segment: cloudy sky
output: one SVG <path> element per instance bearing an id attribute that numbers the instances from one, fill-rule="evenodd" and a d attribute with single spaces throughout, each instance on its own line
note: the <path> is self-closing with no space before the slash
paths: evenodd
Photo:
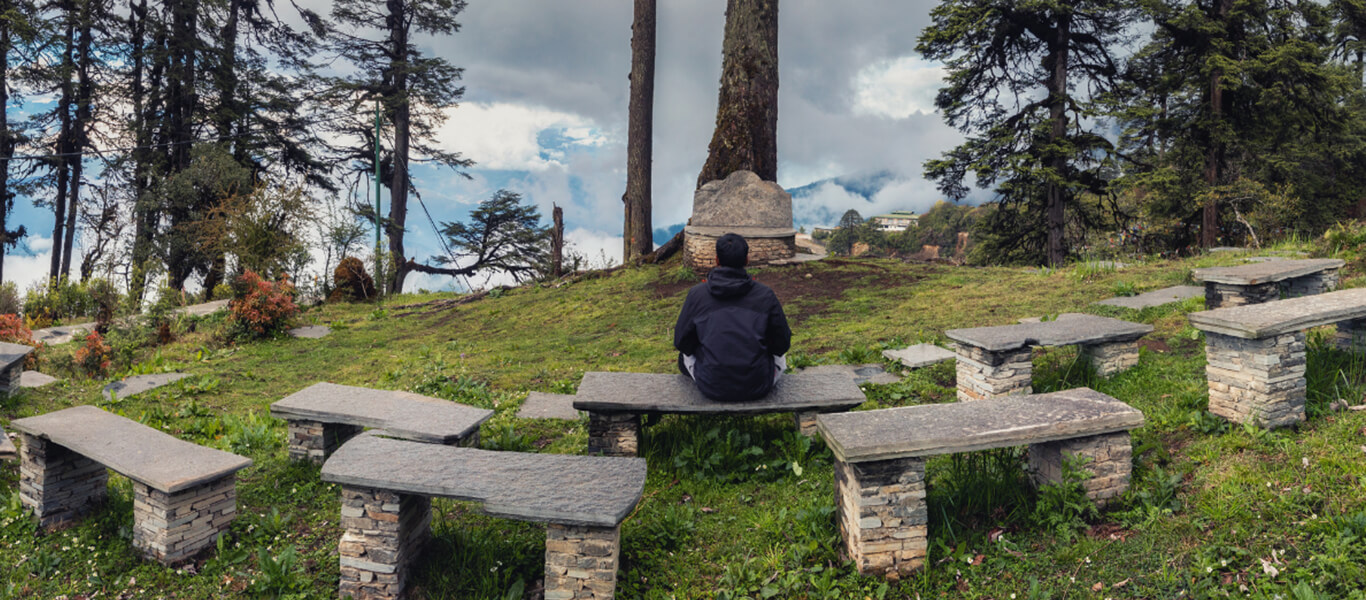
<path id="1" fill-rule="evenodd" d="M 464 68 L 465 98 L 441 130 L 441 145 L 477 162 L 470 182 L 445 171 L 414 168 L 415 183 L 437 221 L 463 220 L 473 206 L 500 188 L 513 190 L 538 205 L 548 220 L 552 202 L 564 208 L 568 240 L 595 261 L 620 259 L 630 55 L 631 3 L 623 0 L 471 0 L 460 18 L 462 30 L 454 36 L 422 40 L 423 49 Z M 780 11 L 779 184 L 790 189 L 836 177 L 857 178 L 883 173 L 886 182 L 870 201 L 833 184 L 822 185 L 793 206 L 800 225 L 821 225 L 822 216 L 856 207 L 864 216 L 897 209 L 924 211 L 941 197 L 921 175 L 921 162 L 950 148 L 961 138 L 933 112 L 932 101 L 943 71 L 918 57 L 913 46 L 934 2 L 783 0 Z M 660 230 L 683 223 L 690 213 L 693 190 L 714 125 L 726 0 L 662 0 L 658 5 L 654 140 L 653 225 Z M 6 278 L 39 278 L 49 242 L 39 235 L 28 246 L 38 256 L 6 258 Z M 431 227 L 420 217 L 410 217 L 409 253 L 423 259 L 441 251 Z M 30 208 L 19 215 L 34 230 L 50 235 L 52 218 Z M 408 287 L 449 288 L 448 278 L 414 277 Z"/>

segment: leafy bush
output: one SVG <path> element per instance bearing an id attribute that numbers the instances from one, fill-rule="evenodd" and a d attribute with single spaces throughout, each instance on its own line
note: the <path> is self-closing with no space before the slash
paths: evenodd
<path id="1" fill-rule="evenodd" d="M 366 271 L 362 261 L 354 257 L 345 257 L 340 261 L 333 274 L 334 288 L 327 298 L 328 302 L 364 301 L 376 298 L 376 289 L 373 279 Z"/>
<path id="2" fill-rule="evenodd" d="M 266 281 L 254 272 L 249 270 L 234 280 L 234 298 L 229 305 L 230 313 L 229 320 L 230 334 L 235 338 L 262 338 L 275 336 L 288 328 L 299 311 L 294 301 L 295 289 L 286 275 L 276 282 Z"/>
<path id="3" fill-rule="evenodd" d="M 1096 506 L 1087 496 L 1084 484 L 1091 474 L 1084 469 L 1088 458 L 1080 455 L 1074 455 L 1063 458 L 1063 480 L 1040 486 L 1038 499 L 1035 509 L 1035 517 L 1039 524 L 1055 533 L 1061 538 L 1070 540 L 1077 532 L 1086 526 L 1086 519 L 1095 517 L 1098 513 Z"/>
<path id="4" fill-rule="evenodd" d="M 23 311 L 26 316 L 34 320 L 45 319 L 49 321 L 88 316 L 95 313 L 95 302 L 85 284 L 73 283 L 64 276 L 55 282 L 41 280 L 27 291 L 23 305 Z"/>
<path id="5" fill-rule="evenodd" d="M 33 340 L 31 331 L 21 319 L 15 314 L 0 314 L 0 341 L 32 346 L 36 349 L 28 355 L 25 361 L 25 368 L 36 368 L 40 352 L 45 346 Z"/>
<path id="6" fill-rule="evenodd" d="M 220 283 L 211 290 L 210 301 L 229 300 L 233 298 L 233 289 L 228 283 Z"/>
<path id="7" fill-rule="evenodd" d="M 107 334 L 112 323 L 118 306 L 121 300 L 121 296 L 116 287 L 108 280 L 96 278 L 83 283 L 94 309 L 94 313 L 97 331 L 103 334 Z"/>
<path id="8" fill-rule="evenodd" d="M 0 283 L 0 314 L 19 314 L 22 309 L 22 304 L 18 292 L 17 285 L 12 281 Z"/>
<path id="9" fill-rule="evenodd" d="M 102 377 L 107 375 L 111 364 L 111 349 L 98 332 L 91 332 L 86 338 L 86 344 L 75 352 L 75 361 L 82 371 L 93 377 Z"/>

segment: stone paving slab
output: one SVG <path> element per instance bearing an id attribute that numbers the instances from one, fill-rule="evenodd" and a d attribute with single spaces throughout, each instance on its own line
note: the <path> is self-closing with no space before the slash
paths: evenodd
<path id="1" fill-rule="evenodd" d="M 26 388 L 39 388 L 59 381 L 58 379 L 37 371 L 28 370 L 21 373 L 19 386 Z"/>
<path id="2" fill-rule="evenodd" d="M 1040 443 L 1133 429 L 1142 425 L 1145 420 L 1141 412 L 1114 398 L 1085 387 L 1046 394 L 1016 395 L 965 402 L 922 405 L 867 411 L 822 414 L 818 416 L 818 428 L 838 458 L 845 462 L 861 462 L 927 456 Z"/>
<path id="3" fill-rule="evenodd" d="M 295 338 L 312 339 L 319 339 L 326 336 L 331 333 L 330 327 L 322 325 L 311 325 L 288 330 L 288 334 Z"/>
<path id="4" fill-rule="evenodd" d="M 852 377 L 838 373 L 793 373 L 782 376 L 770 394 L 758 400 L 746 402 L 719 402 L 704 397 L 688 377 L 677 374 L 587 372 L 579 385 L 574 405 L 576 409 L 597 412 L 700 414 L 761 414 L 779 412 L 802 412 L 847 410 L 863 403 L 866 399 Z"/>
<path id="5" fill-rule="evenodd" d="M 517 415 L 520 418 L 533 419 L 555 419 L 578 420 L 583 415 L 573 407 L 575 396 L 566 394 L 557 394 L 532 391 L 528 396 L 520 408 Z"/>
<path id="6" fill-rule="evenodd" d="M 88 405 L 82 405 L 38 416 L 12 421 L 11 425 L 15 430 L 56 443 L 145 485 L 166 493 L 181 491 L 235 472 L 252 464 L 251 459 L 184 441 L 131 420 Z"/>
<path id="7" fill-rule="evenodd" d="M 83 336 L 94 330 L 95 324 L 94 322 L 75 324 L 44 328 L 32 331 L 34 341 L 51 345 L 67 343 L 79 336 Z"/>
<path id="8" fill-rule="evenodd" d="M 17 450 L 15 446 L 3 429 L 0 429 L 0 460 L 8 460 L 17 458 Z"/>
<path id="9" fill-rule="evenodd" d="M 1355 288 L 1316 295 L 1204 311 L 1189 314 L 1188 318 L 1192 325 L 1198 329 L 1246 339 L 1260 339 L 1279 334 L 1305 330 L 1313 327 L 1366 317 L 1366 288 Z"/>
<path id="10" fill-rule="evenodd" d="M 1174 286 L 1127 297 L 1116 297 L 1100 301 L 1096 304 L 1139 310 L 1149 307 L 1158 306 L 1191 298 L 1204 296 L 1204 288 L 1199 286 Z"/>
<path id="11" fill-rule="evenodd" d="M 816 365 L 796 370 L 793 374 L 804 373 L 811 375 L 822 374 L 835 374 L 846 375 L 852 378 L 857 385 L 868 383 L 883 385 L 900 381 L 901 377 L 895 374 L 887 373 L 881 364 L 846 365 L 838 364 L 836 365 Z"/>
<path id="12" fill-rule="evenodd" d="M 889 360 L 896 361 L 909 368 L 920 368 L 947 361 L 956 359 L 956 353 L 933 344 L 923 343 L 904 348 L 892 350 L 883 350 L 882 355 Z"/>
<path id="13" fill-rule="evenodd" d="M 602 457 L 493 451 L 391 439 L 368 433 L 348 441 L 327 460 L 321 471 L 323 481 L 479 502 L 488 514 L 517 520 L 615 528 L 639 503 L 646 479 L 646 460 L 633 457 Z"/>
<path id="14" fill-rule="evenodd" d="M 210 302 L 185 306 L 174 310 L 174 312 L 198 316 L 204 316 L 226 308 L 231 300 L 219 300 Z"/>
<path id="15" fill-rule="evenodd" d="M 161 387 L 190 376 L 186 373 L 161 373 L 159 374 L 135 375 L 107 385 L 102 389 L 102 395 L 106 401 L 112 400 L 115 393 L 120 398 L 126 398 Z"/>
<path id="16" fill-rule="evenodd" d="M 271 414 L 277 418 L 311 420 L 385 429 L 394 436 L 417 441 L 441 444 L 451 443 L 465 438 L 478 430 L 479 426 L 493 415 L 493 410 L 477 408 L 445 400 L 402 391 L 381 390 L 328 383 L 316 383 L 271 405 Z"/>
<path id="17" fill-rule="evenodd" d="M 1153 326 L 1093 315 L 1074 313 L 1064 313 L 1055 320 L 1043 322 L 1021 323 L 1012 325 L 948 330 L 944 334 L 952 340 L 994 352 L 999 352 L 1033 346 L 1054 346 L 1124 342 L 1135 340 L 1153 331 Z"/>
<path id="18" fill-rule="evenodd" d="M 6 342 L 0 342 L 0 371 L 7 371 L 13 365 L 24 360 L 34 349 L 34 347 L 22 344 L 18 344 Z"/>
<path id="19" fill-rule="evenodd" d="M 1221 283 L 1233 285 L 1254 285 L 1280 281 L 1317 273 L 1324 270 L 1341 268 L 1346 262 L 1340 259 L 1301 259 L 1253 263 L 1230 267 L 1215 267 L 1192 270 L 1192 277 L 1197 281 L 1208 283 Z"/>

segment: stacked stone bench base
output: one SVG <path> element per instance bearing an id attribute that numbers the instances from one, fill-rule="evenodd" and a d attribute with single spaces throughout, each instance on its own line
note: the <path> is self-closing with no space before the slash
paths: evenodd
<path id="1" fill-rule="evenodd" d="M 168 565 L 180 564 L 213 545 L 236 516 L 235 472 L 252 464 L 247 458 L 178 440 L 164 433 L 91 406 L 81 406 L 12 422 L 21 435 L 20 502 L 34 513 L 43 529 L 63 527 L 99 506 L 107 496 L 108 469 L 128 476 L 133 482 L 133 544 L 144 556 Z"/>
<path id="2" fill-rule="evenodd" d="M 483 503 L 484 511 L 495 516 L 546 523 L 545 600 L 602 599 L 613 598 L 620 553 L 620 524 L 639 501 L 646 477 L 644 459 L 596 457 L 499 452 L 390 439 L 366 433 L 347 443 L 328 460 L 322 470 L 322 479 L 342 484 L 341 522 L 345 530 L 339 544 L 340 570 L 339 594 L 344 597 L 395 599 L 404 597 L 410 566 L 430 536 L 431 495 Z"/>
<path id="3" fill-rule="evenodd" d="M 1334 342 L 1339 348 L 1358 351 L 1366 347 L 1366 289 L 1358 288 L 1258 304 L 1222 308 L 1189 314 L 1190 324 L 1206 333 L 1207 374 L 1210 412 L 1236 423 L 1247 423 L 1270 428 L 1292 425 L 1304 420 L 1307 384 L 1305 330 L 1322 325 L 1337 324 Z"/>
<path id="4" fill-rule="evenodd" d="M 271 405 L 272 415 L 288 421 L 289 458 L 322 464 L 331 453 L 367 427 L 382 429 L 390 436 L 431 443 L 470 446 L 478 446 L 480 424 L 492 416 L 493 411 L 466 406 L 448 401 L 407 392 L 380 390 L 318 382 Z"/>
<path id="5" fill-rule="evenodd" d="M 925 458 L 932 455 L 1025 445 L 1029 445 L 1029 470 L 1037 484 L 1063 481 L 1065 461 L 1080 455 L 1087 476 L 1084 483 L 1088 497 L 1102 505 L 1121 494 L 1128 487 L 1131 468 L 1130 430 L 1143 424 L 1143 415 L 1118 400 L 1085 388 L 1047 394 L 1010 396 L 967 403 L 928 405 L 819 416 L 819 429 L 836 455 L 835 480 L 840 529 L 845 552 L 861 573 L 897 578 L 924 567 L 928 549 Z"/>
<path id="6" fill-rule="evenodd" d="M 676 414 L 697 415 L 751 415 L 781 413 L 794 413 L 797 427 L 803 434 L 814 435 L 817 415 L 821 413 L 850 410 L 867 400 L 853 378 L 846 373 L 803 372 L 784 375 L 770 394 L 758 400 L 743 402 L 719 402 L 704 397 L 688 377 L 677 374 L 620 373 L 589 372 L 584 375 L 575 397 L 574 408 L 589 413 L 588 453 L 609 456 L 635 456 L 638 450 L 642 415 Z"/>
<path id="7" fill-rule="evenodd" d="M 6 342 L 0 342 L 0 394 L 7 396 L 13 395 L 22 388 L 20 384 L 24 363 L 29 353 L 33 351 L 34 347 L 26 345 Z"/>
<path id="8" fill-rule="evenodd" d="M 1137 340 L 1153 330 L 1152 326 L 1092 315 L 1069 313 L 1058 316 L 1057 320 L 990 327 L 948 330 L 944 333 L 954 342 L 953 347 L 957 354 L 957 395 L 960 400 L 971 401 L 1032 392 L 1032 346 L 1079 345 L 1081 358 L 1091 364 L 1099 375 L 1108 377 L 1137 365 L 1139 354 Z"/>

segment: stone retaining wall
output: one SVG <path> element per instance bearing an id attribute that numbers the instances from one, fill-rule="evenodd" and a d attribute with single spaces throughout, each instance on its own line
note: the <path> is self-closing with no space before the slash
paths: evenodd
<path id="1" fill-rule="evenodd" d="M 22 504 L 34 512 L 42 528 L 53 528 L 72 521 L 101 504 L 107 495 L 108 472 L 105 466 L 58 444 L 21 432 L 20 499 Z"/>
<path id="2" fill-rule="evenodd" d="M 1098 375 L 1105 377 L 1127 370 L 1137 365 L 1139 358 L 1139 345 L 1136 341 L 1102 344 L 1082 344 L 1079 348 L 1079 355 L 1081 359 L 1089 362 L 1094 368 Z"/>
<path id="3" fill-rule="evenodd" d="M 0 372 L 0 394 L 7 396 L 12 395 L 21 388 L 20 384 L 26 358 L 17 361 L 1 374 Z"/>
<path id="4" fill-rule="evenodd" d="M 1327 269 L 1318 273 L 1287 280 L 1282 285 L 1282 292 L 1289 297 L 1295 297 L 1320 294 L 1332 291 L 1337 288 L 1339 277 L 1338 269 Z"/>
<path id="5" fill-rule="evenodd" d="M 774 238 L 746 237 L 749 250 L 749 263 L 754 266 L 793 258 L 796 253 L 795 236 Z M 684 263 L 700 274 L 708 272 L 716 266 L 715 246 L 717 237 L 694 233 L 685 233 L 684 250 Z"/>
<path id="6" fill-rule="evenodd" d="M 925 473 L 925 461 L 921 458 L 906 458 L 860 463 L 848 463 L 837 460 L 835 466 L 836 500 L 839 511 L 839 522 L 845 551 L 861 573 L 883 575 L 893 580 L 923 567 L 928 548 Z"/>
<path id="7" fill-rule="evenodd" d="M 1248 422 L 1269 428 L 1290 425 L 1305 420 L 1306 380 L 1306 349 L 1304 332 L 1289 333 L 1258 340 L 1250 340 L 1206 331 L 1207 373 L 1209 392 L 1209 411 L 1236 423 Z"/>
<path id="8" fill-rule="evenodd" d="M 305 460 L 321 465 L 337 448 L 362 431 L 363 427 L 358 426 L 306 420 L 288 420 L 288 451 L 290 460 Z"/>
<path id="9" fill-rule="evenodd" d="M 620 551 L 620 527 L 594 527 L 561 525 L 552 523 L 547 525 L 544 592 L 544 600 L 577 600 L 584 599 L 603 600 L 613 598 Z"/>
<path id="10" fill-rule="evenodd" d="M 957 396 L 960 401 L 970 401 L 1014 394 L 1028 394 L 1032 392 L 1031 382 L 1032 374 L 1032 351 L 1030 347 L 1000 352 L 994 352 L 962 343 L 955 343 L 953 347 L 957 354 Z"/>
<path id="11" fill-rule="evenodd" d="M 640 415 L 629 413 L 599 413 L 589 411 L 588 451 L 589 455 L 620 456 L 637 456 L 640 430 Z"/>
<path id="12" fill-rule="evenodd" d="M 1065 458 L 1075 456 L 1084 457 L 1085 461 L 1081 469 L 1090 474 L 1083 483 L 1088 496 L 1101 507 L 1124 492 L 1129 486 L 1132 467 L 1132 446 L 1128 431 L 1031 445 L 1028 454 L 1030 472 L 1036 485 L 1063 482 Z"/>
<path id="13" fill-rule="evenodd" d="M 133 545 L 145 556 L 168 565 L 177 564 L 193 557 L 201 551 L 214 545 L 218 537 L 227 530 L 236 513 L 235 475 L 229 475 L 186 490 L 169 494 L 134 481 L 134 514 Z"/>
<path id="14" fill-rule="evenodd" d="M 342 486 L 341 524 L 345 530 L 338 547 L 340 558 L 339 596 L 391 600 L 403 597 L 408 569 L 430 536 L 431 505 L 429 497 L 355 486 Z"/>
<path id="15" fill-rule="evenodd" d="M 794 414 L 794 419 L 799 432 L 803 435 L 810 437 L 818 435 L 817 422 L 819 413 L 813 412 L 800 412 Z"/>
<path id="16" fill-rule="evenodd" d="M 1366 319 L 1340 321 L 1336 325 L 1336 331 L 1333 342 L 1338 349 L 1346 351 L 1359 352 L 1366 351 Z"/>

